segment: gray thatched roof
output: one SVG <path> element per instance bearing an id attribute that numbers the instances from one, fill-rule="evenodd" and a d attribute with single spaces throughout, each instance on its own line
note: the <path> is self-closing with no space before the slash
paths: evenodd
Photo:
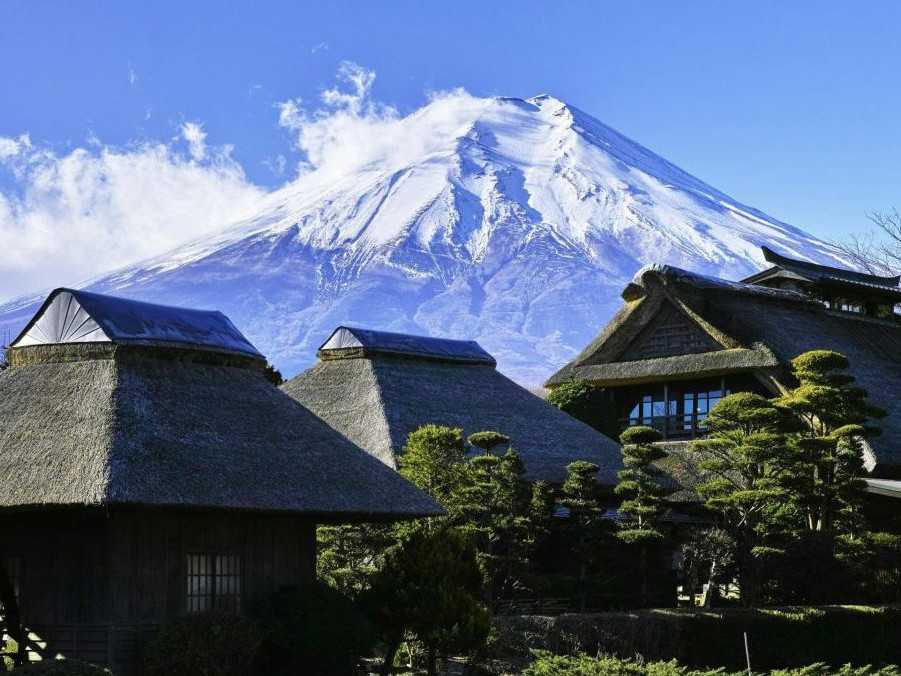
<path id="1" fill-rule="evenodd" d="M 339 434 L 265 379 L 262 360 L 205 351 L 101 343 L 11 348 L 11 367 L 0 373 L 0 507 L 136 504 L 163 507 L 287 511 L 335 521 L 399 518 L 440 513 L 435 502 Z"/>
<path id="2" fill-rule="evenodd" d="M 82 343 L 110 343 L 135 345 L 178 346 L 263 357 L 222 312 L 159 305 L 71 289 L 61 288 L 53 291 L 17 338 L 12 343 L 12 347 Z"/>
<path id="3" fill-rule="evenodd" d="M 888 410 L 888 416 L 876 423 L 884 432 L 871 440 L 878 472 L 896 472 L 901 465 L 901 324 L 894 318 L 884 319 L 833 311 L 801 294 L 706 277 L 667 266 L 653 266 L 640 272 L 626 290 L 627 304 L 579 356 L 550 379 L 550 386 L 575 378 L 613 385 L 673 377 L 698 377 L 718 373 L 752 371 L 771 378 L 781 387 L 790 385 L 789 360 L 808 350 L 829 348 L 847 356 L 857 383 L 868 391 L 871 402 Z M 717 342 L 721 349 L 700 353 L 629 362 L 618 361 L 630 342 L 651 321 L 662 303 L 670 303 Z"/>
<path id="4" fill-rule="evenodd" d="M 335 429 L 390 466 L 396 467 L 395 457 L 403 448 L 410 433 L 424 424 L 432 423 L 463 428 L 465 435 L 484 430 L 494 430 L 507 435 L 525 463 L 529 477 L 557 482 L 565 478 L 567 463 L 583 459 L 599 464 L 601 481 L 610 484 L 616 481 L 616 472 L 622 467 L 619 446 L 610 439 L 552 406 L 507 378 L 489 364 L 465 364 L 450 360 L 381 354 L 358 354 L 348 358 L 323 360 L 282 387 L 285 391 L 319 416 Z"/>

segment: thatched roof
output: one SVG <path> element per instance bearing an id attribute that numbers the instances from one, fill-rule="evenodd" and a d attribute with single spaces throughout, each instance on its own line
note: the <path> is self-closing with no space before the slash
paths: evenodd
<path id="1" fill-rule="evenodd" d="M 893 318 L 879 319 L 857 314 L 832 311 L 802 294 L 706 277 L 667 266 L 652 266 L 641 270 L 625 291 L 626 305 L 578 357 L 551 378 L 549 387 L 573 379 L 587 379 L 602 385 L 616 386 L 632 382 L 702 377 L 718 373 L 753 372 L 772 381 L 777 388 L 790 386 L 789 360 L 811 349 L 832 349 L 847 356 L 858 384 L 866 389 L 872 402 L 888 410 L 888 416 L 876 423 L 884 432 L 871 440 L 877 472 L 895 472 L 901 465 L 901 324 Z M 719 348 L 696 354 L 681 354 L 648 360 L 620 361 L 622 355 L 665 303 L 678 309 L 693 326 L 711 336 Z"/>
<path id="2" fill-rule="evenodd" d="M 901 276 L 880 276 L 793 259 L 780 255 L 764 246 L 762 249 L 765 260 L 773 266 L 742 280 L 744 283 L 755 284 L 778 276 L 810 283 L 823 283 L 832 285 L 856 287 L 877 291 L 882 295 L 888 294 L 896 299 L 901 298 Z"/>
<path id="3" fill-rule="evenodd" d="M 440 513 L 435 502 L 339 434 L 265 379 L 263 358 L 213 350 L 106 342 L 36 345 L 9 349 L 10 367 L 0 374 L 0 507 L 144 505 L 158 507 L 284 511 L 306 514 L 321 520 L 389 519 Z"/>
<path id="4" fill-rule="evenodd" d="M 17 338 L 12 343 L 13 348 L 41 345 L 91 343 L 109 343 L 156 346 L 179 346 L 263 357 L 222 312 L 159 305 L 71 289 L 61 288 L 53 291 Z"/>
<path id="5" fill-rule="evenodd" d="M 567 464 L 576 460 L 588 460 L 599 465 L 601 481 L 614 484 L 621 465 L 621 453 L 615 442 L 549 404 L 504 376 L 491 363 L 462 363 L 457 360 L 371 352 L 358 352 L 338 358 L 337 354 L 327 355 L 313 367 L 284 385 L 284 391 L 315 413 L 330 425 L 389 466 L 396 467 L 396 455 L 402 451 L 409 434 L 422 425 L 432 423 L 463 428 L 465 435 L 484 430 L 494 430 L 509 436 L 513 447 L 520 452 L 530 478 L 559 482 L 565 478 Z"/>

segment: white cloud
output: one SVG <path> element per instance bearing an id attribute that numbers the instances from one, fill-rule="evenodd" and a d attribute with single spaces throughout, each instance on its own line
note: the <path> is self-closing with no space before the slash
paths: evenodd
<path id="1" fill-rule="evenodd" d="M 195 161 L 200 162 L 206 158 L 206 140 L 207 134 L 204 132 L 201 124 L 193 122 L 185 122 L 180 129 L 182 137 L 188 144 L 190 155 Z"/>
<path id="2" fill-rule="evenodd" d="M 329 45 L 325 42 L 320 42 L 311 49 L 311 54 L 315 54 L 321 51 L 328 51 Z"/>
<path id="3" fill-rule="evenodd" d="M 170 144 L 155 142 L 121 148 L 89 144 L 63 154 L 33 145 L 26 134 L 14 139 L 0 137 L 0 177 L 7 169 L 13 177 L 14 190 L 0 190 L 0 241 L 5 252 L 0 258 L 0 299 L 76 282 L 166 251 L 183 242 L 211 232 L 248 213 L 263 195 L 262 190 L 248 182 L 241 167 L 229 156 L 229 148 L 207 148 L 203 133 L 198 125 L 186 134 L 191 154 L 187 157 Z"/>
<path id="4" fill-rule="evenodd" d="M 133 87 L 137 84 L 138 78 L 136 71 L 129 65 L 128 72 L 128 78 L 129 84 Z"/>
<path id="5" fill-rule="evenodd" d="M 344 62 L 338 71 L 339 85 L 321 93 L 321 106 L 312 112 L 308 111 L 301 99 L 292 99 L 279 103 L 279 124 L 294 134 L 296 148 L 302 152 L 305 161 L 300 164 L 300 174 L 314 172 L 320 180 L 328 181 L 370 164 L 389 171 L 447 147 L 447 142 L 467 132 L 465 127 L 473 118 L 473 108 L 483 108 L 491 100 L 474 98 L 462 89 L 434 94 L 430 97 L 430 112 L 427 116 L 418 111 L 404 117 L 393 107 L 379 103 L 370 96 L 376 73 L 351 62 Z"/>
<path id="6" fill-rule="evenodd" d="M 27 133 L 21 135 L 17 138 L 0 137 L 0 161 L 6 160 L 15 157 L 21 153 L 26 151 L 31 148 L 31 142 L 30 137 Z"/>

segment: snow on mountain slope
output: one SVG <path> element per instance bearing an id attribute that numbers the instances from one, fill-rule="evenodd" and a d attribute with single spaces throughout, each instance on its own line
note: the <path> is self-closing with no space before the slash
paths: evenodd
<path id="1" fill-rule="evenodd" d="M 524 384 L 536 384 L 577 352 L 620 306 L 619 290 L 642 264 L 661 261 L 700 272 L 735 279 L 761 268 L 760 244 L 793 256 L 841 265 L 828 244 L 728 197 L 583 112 L 547 95 L 531 99 L 477 98 L 462 94 L 439 98 L 410 116 L 392 120 L 382 146 L 373 151 L 371 143 L 338 170 L 325 163 L 265 198 L 255 216 L 163 256 L 93 280 L 85 285 L 93 290 L 164 303 L 221 309 L 289 376 L 314 362 L 316 349 L 334 326 L 344 323 L 391 330 L 476 339 L 499 359 L 500 368 Z M 35 309 L 33 298 L 0 306 L 0 325 L 15 333 Z"/>

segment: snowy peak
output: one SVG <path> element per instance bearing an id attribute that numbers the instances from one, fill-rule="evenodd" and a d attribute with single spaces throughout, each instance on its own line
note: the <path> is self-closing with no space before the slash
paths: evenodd
<path id="1" fill-rule="evenodd" d="M 90 283 L 91 288 L 157 302 L 221 309 L 288 375 L 311 363 L 317 347 L 337 324 L 477 340 L 494 354 L 502 369 L 526 383 L 537 383 L 580 350 L 619 305 L 619 290 L 642 264 L 659 262 L 726 278 L 744 277 L 762 267 L 761 244 L 795 257 L 842 265 L 828 245 L 726 195 L 582 111 L 546 94 L 530 98 L 479 98 L 458 91 L 437 98 L 411 115 L 356 116 L 338 120 L 326 141 L 309 147 L 328 149 L 311 153 L 312 170 L 266 197 L 253 217 L 223 227 L 222 232 Z M 20 322 L 22 309 L 0 308 L 0 328 Z"/>

